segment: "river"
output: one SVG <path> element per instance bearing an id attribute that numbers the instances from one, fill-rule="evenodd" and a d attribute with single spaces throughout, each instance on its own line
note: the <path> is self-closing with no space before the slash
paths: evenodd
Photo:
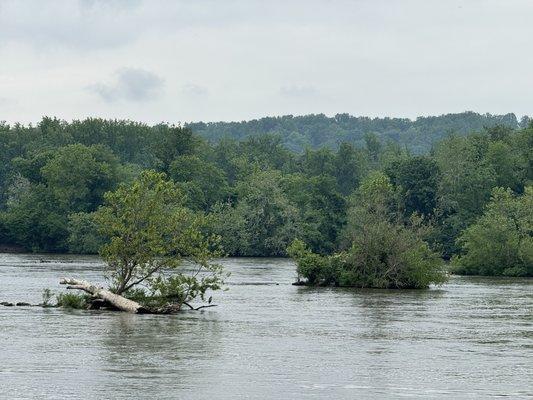
<path id="1" fill-rule="evenodd" d="M 295 278 L 293 263 L 284 259 L 259 259 L 241 258 L 222 261 L 231 274 L 227 292 L 213 294 L 215 307 L 197 311 L 188 311 L 176 316 L 132 315 L 111 312 L 51 309 L 35 307 L 0 307 L 0 399 L 388 399 L 405 398 L 438 399 L 465 399 L 498 397 L 523 398 L 533 395 L 533 280 L 465 277 L 454 277 L 444 286 L 424 291 L 349 290 L 345 289 L 296 287 L 291 285 Z M 57 284 L 61 276 L 73 276 L 101 282 L 102 264 L 97 257 L 77 256 L 0 254 L 0 301 L 39 303 L 43 288 L 62 290 Z"/>

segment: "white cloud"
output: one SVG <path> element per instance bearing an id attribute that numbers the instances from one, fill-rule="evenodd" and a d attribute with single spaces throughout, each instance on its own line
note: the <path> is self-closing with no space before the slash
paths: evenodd
<path id="1" fill-rule="evenodd" d="M 163 80 L 158 76 L 152 72 L 141 69 L 129 68 L 123 68 L 116 72 L 113 81 L 109 83 L 105 83 L 99 82 L 88 87 L 88 89 L 100 96 L 104 100 L 110 102 L 119 100 L 140 101 L 153 100 L 160 94 L 163 84 Z"/>

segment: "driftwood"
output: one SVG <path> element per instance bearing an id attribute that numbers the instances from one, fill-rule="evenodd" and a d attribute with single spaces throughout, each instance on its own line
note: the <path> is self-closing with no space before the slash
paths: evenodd
<path id="1" fill-rule="evenodd" d="M 60 280 L 60 284 L 68 285 L 66 289 L 75 289 L 84 291 L 90 294 L 95 298 L 100 299 L 104 302 L 109 304 L 119 310 L 131 313 L 148 313 L 151 311 L 146 309 L 136 302 L 90 283 L 84 280 L 80 280 L 71 278 L 64 278 Z"/>
<path id="2" fill-rule="evenodd" d="M 179 312 L 181 308 L 181 304 L 169 304 L 163 307 L 157 308 L 146 308 L 134 301 L 97 286 L 86 281 L 72 278 L 64 278 L 60 280 L 60 284 L 67 285 L 67 289 L 75 289 L 84 291 L 90 294 L 95 299 L 91 302 L 90 309 L 98 309 L 103 307 L 131 313 L 156 314 L 171 314 Z M 198 310 L 211 307 L 217 306 L 213 304 L 203 305 L 195 308 L 187 302 L 182 303 L 192 310 Z"/>

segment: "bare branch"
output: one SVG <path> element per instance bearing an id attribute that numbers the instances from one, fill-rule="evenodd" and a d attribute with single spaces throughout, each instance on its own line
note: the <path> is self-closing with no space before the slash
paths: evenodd
<path id="1" fill-rule="evenodd" d="M 213 307 L 218 306 L 214 304 L 204 305 L 197 307 L 196 308 L 192 306 L 192 305 L 187 302 L 183 302 L 183 304 L 187 305 L 191 310 L 199 310 L 203 308 Z"/>

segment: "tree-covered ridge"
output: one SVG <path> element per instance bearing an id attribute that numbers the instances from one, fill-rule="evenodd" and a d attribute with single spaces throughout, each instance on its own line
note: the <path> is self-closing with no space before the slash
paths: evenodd
<path id="1" fill-rule="evenodd" d="M 104 202 L 105 194 L 116 190 L 120 185 L 133 183 L 144 170 L 154 170 L 173 182 L 183 199 L 182 206 L 206 220 L 201 229 L 204 234 L 219 238 L 225 254 L 241 256 L 286 256 L 289 243 L 298 238 L 307 249 L 317 255 L 350 254 L 351 259 L 374 256 L 354 251 L 356 243 L 379 243 L 390 240 L 390 255 L 403 260 L 423 251 L 424 257 L 417 259 L 432 265 L 434 254 L 447 258 L 460 254 L 475 254 L 465 238 L 482 237 L 479 229 L 468 228 L 477 225 L 497 187 L 519 198 L 533 182 L 533 126 L 517 129 L 499 125 L 463 135 L 453 134 L 436 143 L 428 154 L 415 155 L 397 143 L 383 140 L 374 133 L 364 134 L 363 144 L 341 143 L 336 148 L 324 147 L 295 152 L 288 149 L 279 135 L 264 134 L 239 140 L 225 138 L 211 143 L 185 127 L 162 124 L 153 126 L 127 121 L 92 119 L 68 122 L 45 117 L 37 126 L 0 125 L 0 245 L 11 247 L 19 246 L 27 250 L 93 253 L 107 240 L 106 233 L 98 229 L 96 214 Z M 374 211 L 378 205 L 376 196 L 363 196 L 365 186 L 377 175 L 389 192 L 382 206 L 390 217 L 381 221 Z M 529 271 L 527 256 L 508 258 L 526 260 L 517 270 L 513 264 L 505 267 L 505 274 Z M 352 273 L 363 264 L 353 261 L 348 272 Z M 355 229 L 368 220 L 373 229 Z M 407 280 L 390 286 L 413 287 Z M 468 271 L 486 271 L 490 270 L 469 266 Z M 397 251 L 404 245 L 412 254 Z M 386 287 L 376 271 L 376 281 Z M 494 239 L 500 236 L 489 233 L 485 236 Z M 391 232 L 398 232 L 393 238 L 386 235 Z M 415 233 L 413 221 L 418 221 Z"/>
<path id="2" fill-rule="evenodd" d="M 266 133 L 279 135 L 284 146 L 291 150 L 300 152 L 308 147 L 315 149 L 322 147 L 337 148 L 340 144 L 345 142 L 360 146 L 364 144 L 366 134 L 373 133 L 383 142 L 392 141 L 416 154 L 427 153 L 436 142 L 451 134 L 463 135 L 498 125 L 515 128 L 528 126 L 529 117 L 523 117 L 519 122 L 513 113 L 502 115 L 480 114 L 472 112 L 423 117 L 419 117 L 414 120 L 406 118 L 374 118 L 344 114 L 338 114 L 331 118 L 323 114 L 299 116 L 288 115 L 279 117 L 269 117 L 239 122 L 202 122 L 187 124 L 192 130 L 210 141 L 217 141 L 223 138 L 242 140 L 248 137 L 261 135 Z"/>

